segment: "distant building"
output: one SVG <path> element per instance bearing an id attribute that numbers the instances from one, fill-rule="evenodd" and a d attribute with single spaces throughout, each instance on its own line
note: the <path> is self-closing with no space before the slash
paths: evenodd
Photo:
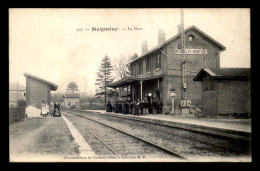
<path id="1" fill-rule="evenodd" d="M 9 107 L 17 107 L 17 101 L 22 100 L 26 100 L 25 95 L 26 97 L 26 90 L 25 86 L 24 86 L 20 84 L 14 83 L 10 83 L 9 86 Z"/>
<path id="2" fill-rule="evenodd" d="M 64 102 L 66 110 L 67 109 L 71 108 L 72 106 L 76 106 L 74 107 L 79 108 L 79 100 L 80 96 L 79 93 L 65 93 L 64 98 Z"/>
<path id="3" fill-rule="evenodd" d="M 202 68 L 199 73 L 195 76 L 194 81 L 201 81 L 201 85 L 202 115 L 229 114 L 234 114 L 251 113 L 251 101 L 250 78 L 250 74 L 251 70 L 248 68 L 218 68 L 206 69 Z"/>
<path id="4" fill-rule="evenodd" d="M 51 97 L 50 91 L 56 91 L 58 87 L 58 85 L 43 79 L 27 73 L 23 73 L 26 78 L 26 106 L 33 106 L 39 109 L 41 109 L 42 100 L 43 102 L 44 100 L 46 105 L 47 103 L 50 107 Z"/>

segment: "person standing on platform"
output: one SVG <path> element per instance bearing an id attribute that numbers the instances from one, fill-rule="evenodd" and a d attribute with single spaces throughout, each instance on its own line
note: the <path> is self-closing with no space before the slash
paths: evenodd
<path id="1" fill-rule="evenodd" d="M 59 113 L 60 116 L 60 104 L 58 102 L 57 106 Z"/>
<path id="2" fill-rule="evenodd" d="M 158 103 L 157 102 L 154 98 L 152 101 L 152 104 L 153 114 L 157 114 Z"/>
<path id="3" fill-rule="evenodd" d="M 54 115 L 55 115 L 57 107 L 56 101 L 54 104 Z"/>
<path id="4" fill-rule="evenodd" d="M 125 106 L 126 108 L 126 114 L 129 114 L 129 110 L 130 106 L 129 100 L 126 100 Z"/>
<path id="5" fill-rule="evenodd" d="M 143 102 L 144 112 L 143 113 L 144 115 L 148 115 L 149 113 L 148 114 L 149 103 L 146 99 L 145 97 L 145 100 Z"/>
<path id="6" fill-rule="evenodd" d="M 163 104 L 159 98 L 158 101 L 158 113 L 161 114 L 162 114 L 162 110 Z"/>
<path id="7" fill-rule="evenodd" d="M 122 101 L 122 113 L 125 114 L 126 114 L 126 103 L 123 99 Z"/>
<path id="8" fill-rule="evenodd" d="M 140 103 L 139 98 L 136 104 L 136 114 L 139 115 L 141 114 L 140 109 Z"/>
<path id="9" fill-rule="evenodd" d="M 42 101 L 42 108 L 41 112 L 43 117 L 46 117 L 47 113 L 47 111 L 45 101 Z"/>
<path id="10" fill-rule="evenodd" d="M 112 112 L 112 106 L 110 101 L 108 101 L 106 108 L 106 112 Z"/>
<path id="11" fill-rule="evenodd" d="M 133 103 L 130 99 L 129 102 L 129 114 L 133 114 Z"/>
<path id="12" fill-rule="evenodd" d="M 120 100 L 119 103 L 119 113 L 122 113 L 122 100 Z"/>
<path id="13" fill-rule="evenodd" d="M 142 99 L 140 102 L 140 115 L 141 115 L 145 114 L 143 113 L 144 105 L 144 101 Z"/>

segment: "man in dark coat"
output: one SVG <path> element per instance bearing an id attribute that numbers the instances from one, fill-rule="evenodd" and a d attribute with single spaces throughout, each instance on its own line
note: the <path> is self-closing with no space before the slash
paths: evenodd
<path id="1" fill-rule="evenodd" d="M 115 113 L 119 113 L 119 104 L 118 103 L 120 102 L 116 101 L 115 108 Z"/>
<path id="2" fill-rule="evenodd" d="M 139 109 L 140 111 L 140 101 L 139 100 L 135 103 L 135 107 L 136 111 L 135 109 L 135 114 L 138 115 L 140 114 Z"/>
<path id="3" fill-rule="evenodd" d="M 132 114 L 135 115 L 136 115 L 136 102 L 134 100 L 132 103 L 132 108 L 133 106 L 132 110 Z"/>
<path id="4" fill-rule="evenodd" d="M 54 103 L 54 115 L 55 115 L 57 107 L 57 105 L 58 104 Z"/>
<path id="5" fill-rule="evenodd" d="M 162 110 L 163 104 L 159 98 L 158 101 L 158 113 L 161 114 L 162 114 Z"/>
<path id="6" fill-rule="evenodd" d="M 111 101 L 109 101 L 106 107 L 106 112 L 112 112 L 112 106 L 110 102 Z"/>
<path id="7" fill-rule="evenodd" d="M 132 114 L 133 106 L 133 104 L 131 100 L 129 100 L 129 114 Z"/>
<path id="8" fill-rule="evenodd" d="M 125 106 L 126 114 L 129 114 L 129 101 L 127 101 L 129 100 L 125 101 Z"/>
<path id="9" fill-rule="evenodd" d="M 143 109 L 144 107 L 143 112 L 144 116 L 145 115 L 149 114 L 148 110 L 149 106 L 149 103 L 146 99 L 145 97 L 145 100 L 143 102 Z"/>
<path id="10" fill-rule="evenodd" d="M 60 115 L 60 104 L 58 102 L 57 107 Z"/>
<path id="11" fill-rule="evenodd" d="M 122 103 L 121 99 L 118 103 L 118 112 L 121 113 L 122 113 Z"/>
<path id="12" fill-rule="evenodd" d="M 122 113 L 125 114 L 126 114 L 126 101 L 122 101 Z"/>
<path id="13" fill-rule="evenodd" d="M 140 114 L 143 115 L 145 113 L 143 112 L 144 106 L 144 101 L 142 99 L 140 102 Z"/>
<path id="14" fill-rule="evenodd" d="M 142 113 L 141 109 L 142 105 L 140 100 L 138 99 L 137 103 L 136 107 L 137 105 L 137 111 L 138 109 L 137 115 L 141 115 Z"/>
<path id="15" fill-rule="evenodd" d="M 152 101 L 152 104 L 153 114 L 157 114 L 158 103 L 157 102 L 154 98 Z"/>

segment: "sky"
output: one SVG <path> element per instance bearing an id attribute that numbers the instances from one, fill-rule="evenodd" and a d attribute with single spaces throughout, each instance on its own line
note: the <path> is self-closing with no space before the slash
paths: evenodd
<path id="1" fill-rule="evenodd" d="M 180 24 L 180 9 L 176 8 L 150 9 L 84 9 L 62 8 L 56 9 L 40 8 L 34 9 L 18 8 L 20 9 L 11 8 L 9 11 L 9 82 L 18 82 L 25 86 L 26 84 L 25 72 L 42 78 L 52 82 L 58 85 L 57 92 L 64 92 L 69 82 L 73 81 L 77 83 L 80 91 L 84 91 L 90 94 L 95 94 L 95 87 L 96 73 L 103 57 L 107 54 L 110 58 L 113 65 L 122 56 L 131 56 L 135 53 L 141 56 L 141 44 L 144 40 L 148 42 L 148 50 L 159 44 L 157 35 L 160 28 L 164 31 L 167 39 L 177 34 L 177 25 Z M 250 67 L 250 9 L 224 9 L 204 9 L 184 9 L 184 27 L 187 28 L 194 25 L 226 47 L 226 51 L 221 52 L 220 57 L 220 67 Z M 92 31 L 92 27 L 101 28 L 117 28 L 120 30 L 114 31 Z"/>

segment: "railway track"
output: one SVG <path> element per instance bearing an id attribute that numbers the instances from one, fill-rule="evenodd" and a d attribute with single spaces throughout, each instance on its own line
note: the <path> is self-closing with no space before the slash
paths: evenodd
<path id="1" fill-rule="evenodd" d="M 181 137 L 182 138 L 193 141 L 197 141 L 197 142 L 212 146 L 214 148 L 219 148 L 236 153 L 244 154 L 248 154 L 248 149 L 246 148 L 250 142 L 251 141 L 243 140 L 237 140 L 233 138 L 224 138 L 225 140 L 223 141 L 228 142 L 234 144 L 233 146 L 226 146 L 227 143 L 223 143 L 223 145 L 219 144 L 221 142 L 216 143 L 216 138 L 222 138 L 224 137 L 220 136 L 211 135 L 207 133 L 201 133 L 202 138 L 198 138 L 198 136 L 195 136 L 199 133 L 196 131 L 192 131 L 174 127 L 174 130 L 175 129 L 180 130 L 185 130 L 181 133 L 173 132 L 170 130 L 173 129 L 173 127 L 167 126 L 162 126 L 166 128 L 168 128 L 161 131 L 162 127 L 158 126 L 160 127 L 160 132 L 161 136 L 167 137 L 168 135 Z M 144 127 L 149 129 L 153 131 L 158 131 L 157 125 L 150 123 L 146 121 L 141 121 L 137 122 L 129 119 L 124 119 L 123 123 L 133 124 L 133 123 L 137 126 Z M 115 116 L 102 115 L 102 117 L 106 117 L 116 122 L 122 122 L 122 119 Z M 193 135 L 183 135 L 183 132 L 191 132 L 196 133 Z M 143 125 L 142 122 L 146 122 Z M 235 148 L 234 145 L 238 145 Z"/>
<path id="2" fill-rule="evenodd" d="M 93 119 L 94 116 L 92 114 L 92 119 L 90 117 L 90 115 L 86 115 L 86 113 L 83 114 L 82 112 L 78 113 L 74 112 L 68 112 L 79 117 L 91 120 L 97 123 L 105 125 L 111 128 L 127 135 L 144 142 L 156 147 L 157 148 L 169 154 L 180 159 L 186 159 L 189 157 L 183 157 L 183 154 L 175 151 L 171 148 L 167 148 L 170 146 L 164 145 L 157 145 L 159 144 L 153 142 L 146 138 L 142 138 L 141 136 L 135 135 L 129 132 L 127 132 L 123 129 L 120 129 L 114 125 L 113 126 L 103 122 L 102 123 L 100 118 L 104 118 L 109 120 L 112 122 L 116 123 L 120 123 L 124 125 L 128 124 L 129 125 L 133 124 L 141 129 L 148 129 L 159 134 L 160 134 L 160 138 L 169 139 L 169 135 L 171 136 L 170 139 L 176 136 L 175 140 L 178 139 L 184 139 L 188 140 L 186 142 L 192 143 L 197 142 L 195 143 L 205 144 L 200 147 L 201 151 L 205 151 L 206 148 L 209 151 L 216 151 L 212 153 L 215 153 L 223 154 L 226 153 L 231 153 L 235 155 L 249 156 L 247 155 L 249 155 L 247 150 L 242 149 L 238 148 L 240 146 L 234 148 L 228 144 L 232 143 L 225 140 L 217 140 L 218 142 L 216 143 L 222 142 L 219 144 L 213 143 L 213 139 L 217 137 L 211 137 L 207 135 L 190 135 L 192 134 L 185 135 L 187 131 L 188 130 L 184 130 L 184 132 L 179 133 L 175 131 L 169 130 L 174 128 L 168 128 L 171 126 L 167 126 L 157 125 L 153 123 L 150 123 L 146 121 L 138 121 L 138 122 L 134 120 L 124 118 L 124 119 L 118 117 L 106 115 L 100 115 L 95 117 L 99 117 L 98 122 L 95 118 Z M 176 129 L 183 131 L 182 129 L 178 128 Z M 172 141 L 174 140 L 169 140 Z"/>
<path id="3" fill-rule="evenodd" d="M 105 129 L 109 129 L 108 128 L 121 133 L 138 141 L 140 141 L 147 146 L 151 147 L 163 152 L 170 156 L 179 160 L 188 160 L 188 159 L 166 148 L 155 144 L 142 138 L 136 136 L 130 133 L 120 129 L 104 123 L 88 118 L 79 114 L 68 112 L 66 112 L 72 115 L 80 117 L 85 119 L 86 120 L 93 122 L 105 127 Z M 124 155 L 126 154 L 120 154 L 121 152 L 117 150 L 117 144 L 121 143 L 123 141 L 117 142 L 110 142 L 105 138 L 97 135 L 92 131 L 85 127 L 84 126 L 84 130 L 91 134 L 94 137 L 115 155 L 120 159 L 124 159 Z M 139 142 L 134 142 L 130 140 L 125 140 L 126 145 L 128 142 L 137 143 Z M 140 153 L 139 151 L 138 155 Z"/>

